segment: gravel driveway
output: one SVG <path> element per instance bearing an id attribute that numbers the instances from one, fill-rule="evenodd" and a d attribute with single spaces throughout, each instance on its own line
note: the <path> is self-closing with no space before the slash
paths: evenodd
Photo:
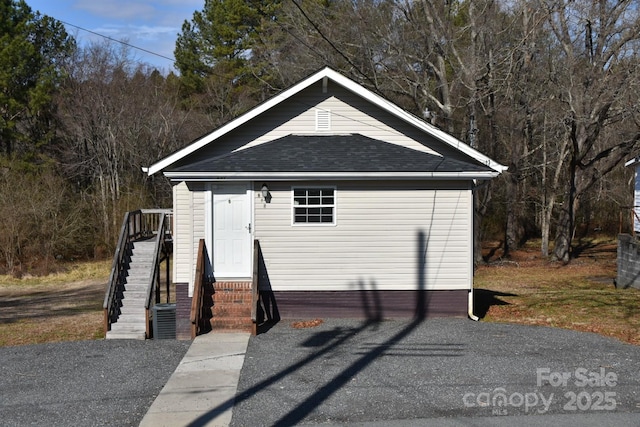
<path id="1" fill-rule="evenodd" d="M 380 425 L 408 425 L 412 420 L 441 419 L 467 419 L 504 420 L 504 425 L 522 424 L 523 420 L 539 420 L 544 425 L 565 424 L 562 417 L 573 414 L 576 425 L 586 425 L 584 420 L 599 418 L 592 425 L 601 425 L 603 420 L 640 420 L 640 348 L 594 334 L 559 329 L 478 322 L 462 319 L 435 319 L 416 322 L 398 320 L 369 323 L 347 320 L 329 320 L 315 328 L 293 329 L 288 322 L 281 322 L 263 335 L 251 338 L 241 376 L 232 419 L 232 426 L 364 423 L 376 422 Z M 515 422 L 510 416 L 532 415 Z"/>
<path id="2" fill-rule="evenodd" d="M 192 341 L 154 340 L 140 341 L 118 340 L 97 340 L 0 348 L 0 425 L 5 426 L 137 426 L 156 396 L 162 388 L 188 349 Z"/>
<path id="3" fill-rule="evenodd" d="M 640 418 L 640 348 L 596 335 L 559 329 L 474 322 L 464 319 L 436 319 L 417 322 L 399 320 L 367 323 L 332 319 L 315 328 L 295 329 L 283 321 L 264 334 L 250 339 L 242 371 L 232 418 L 232 426 L 323 424 L 328 425 L 424 426 L 597 425 L 637 425 Z M 136 426 L 187 350 L 191 341 L 140 341 L 102 340 L 0 348 L 0 423 L 4 426 L 44 425 L 51 426 Z"/>

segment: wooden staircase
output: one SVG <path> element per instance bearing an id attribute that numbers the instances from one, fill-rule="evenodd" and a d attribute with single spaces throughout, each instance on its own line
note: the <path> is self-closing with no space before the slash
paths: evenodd
<path id="1" fill-rule="evenodd" d="M 153 262 L 155 251 L 155 239 L 150 239 L 133 242 L 131 252 L 126 269 L 126 278 L 121 288 L 117 291 L 120 302 L 120 310 L 116 321 L 111 323 L 111 328 L 106 334 L 106 339 L 146 339 L 147 322 L 145 305 L 150 279 L 155 267 Z"/>

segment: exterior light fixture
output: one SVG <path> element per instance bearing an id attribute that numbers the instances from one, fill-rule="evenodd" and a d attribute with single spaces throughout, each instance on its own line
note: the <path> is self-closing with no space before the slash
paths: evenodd
<path id="1" fill-rule="evenodd" d="M 268 187 L 266 183 L 262 185 L 261 189 L 261 193 L 263 198 L 266 203 L 270 203 L 272 197 Z"/>

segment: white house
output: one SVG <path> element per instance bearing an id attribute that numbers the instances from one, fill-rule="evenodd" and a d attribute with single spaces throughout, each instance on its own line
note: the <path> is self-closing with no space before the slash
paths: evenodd
<path id="1" fill-rule="evenodd" d="M 633 229 L 635 233 L 640 232 L 640 157 L 635 157 L 625 163 L 625 167 L 634 166 L 634 206 L 632 207 L 633 219 Z"/>
<path id="2" fill-rule="evenodd" d="M 473 267 L 473 189 L 480 183 L 498 176 L 506 168 L 448 134 L 405 111 L 328 67 L 324 69 L 148 168 L 148 174 L 164 173 L 173 183 L 174 237 L 174 283 L 193 285 L 198 240 L 204 239 L 208 250 L 211 276 L 217 282 L 250 283 L 253 267 L 252 240 L 260 242 L 260 294 L 276 304 L 280 317 L 307 318 L 312 316 L 381 317 L 447 315 L 472 315 Z"/>

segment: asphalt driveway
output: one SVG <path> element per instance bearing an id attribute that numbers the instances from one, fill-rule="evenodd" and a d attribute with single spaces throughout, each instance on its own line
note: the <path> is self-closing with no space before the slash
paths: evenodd
<path id="1" fill-rule="evenodd" d="M 596 335 L 559 329 L 476 322 L 465 319 L 435 319 L 419 322 L 403 321 L 361 322 L 350 320 L 328 320 L 318 327 L 306 329 L 293 329 L 289 322 L 281 322 L 263 335 L 251 338 L 242 371 L 232 418 L 232 426 L 324 424 L 428 425 L 427 420 L 435 421 L 431 426 L 459 420 L 450 425 L 572 425 L 640 425 L 640 348 Z"/>

